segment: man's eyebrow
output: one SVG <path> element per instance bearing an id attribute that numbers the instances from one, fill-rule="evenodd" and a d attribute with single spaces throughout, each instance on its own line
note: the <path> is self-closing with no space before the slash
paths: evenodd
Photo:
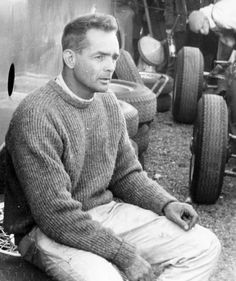
<path id="1" fill-rule="evenodd" d="M 108 56 L 112 55 L 112 57 L 118 58 L 119 57 L 119 53 L 116 53 L 116 52 L 112 54 L 108 52 L 98 51 L 93 54 L 94 55 L 101 55 Z"/>

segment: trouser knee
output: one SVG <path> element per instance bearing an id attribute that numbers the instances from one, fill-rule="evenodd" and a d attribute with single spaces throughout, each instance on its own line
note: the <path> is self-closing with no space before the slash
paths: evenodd
<path id="1" fill-rule="evenodd" d="M 205 252 L 206 256 L 208 256 L 208 259 L 209 261 L 212 260 L 212 263 L 216 263 L 218 260 L 219 256 L 221 252 L 221 244 L 219 240 L 215 234 L 211 231 L 207 229 L 205 229 L 205 233 L 206 233 L 205 237 L 206 241 L 204 242 L 207 242 L 203 244 L 201 250 Z"/>

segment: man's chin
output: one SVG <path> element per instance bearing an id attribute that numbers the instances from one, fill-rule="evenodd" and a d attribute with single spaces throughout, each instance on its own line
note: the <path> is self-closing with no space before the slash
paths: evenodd
<path id="1" fill-rule="evenodd" d="M 102 85 L 95 88 L 97 89 L 93 89 L 97 92 L 107 92 L 109 88 L 110 83 L 106 84 L 108 85 Z"/>

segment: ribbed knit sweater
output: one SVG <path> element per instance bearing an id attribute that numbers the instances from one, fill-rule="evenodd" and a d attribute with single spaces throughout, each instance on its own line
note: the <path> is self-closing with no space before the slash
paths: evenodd
<path id="1" fill-rule="evenodd" d="M 124 117 L 114 94 L 110 93 L 95 93 L 94 99 L 89 102 L 79 100 L 68 95 L 53 79 L 43 87 L 26 97 L 17 108 L 14 114 L 6 137 L 7 159 L 7 184 L 5 198 L 5 209 L 4 226 L 8 233 L 21 234 L 26 234 L 36 225 L 48 236 L 58 242 L 69 246 L 95 253 L 107 259 L 121 268 L 125 268 L 131 264 L 136 251 L 134 247 L 116 235 L 109 229 L 104 228 L 90 217 L 87 210 L 102 204 L 108 203 L 117 198 L 123 201 L 160 213 L 164 205 L 175 199 L 153 180 L 149 179 L 138 161 L 129 139 Z"/>

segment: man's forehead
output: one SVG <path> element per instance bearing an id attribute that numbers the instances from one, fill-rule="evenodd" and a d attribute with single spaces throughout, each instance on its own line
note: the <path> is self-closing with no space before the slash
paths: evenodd
<path id="1" fill-rule="evenodd" d="M 106 31 L 101 29 L 92 28 L 90 29 L 86 32 L 86 37 L 91 40 L 92 39 L 96 38 L 97 40 L 100 36 L 101 39 L 105 36 L 107 35 L 116 37 L 116 32 L 115 30 L 110 31 Z"/>
<path id="2" fill-rule="evenodd" d="M 108 50 L 112 48 L 118 48 L 119 50 L 119 45 L 117 37 L 115 31 L 109 31 L 109 32 L 101 30 L 91 29 L 87 32 L 85 41 L 86 39 L 88 46 L 86 46 L 90 49 L 94 49 L 104 51 L 107 49 Z"/>

